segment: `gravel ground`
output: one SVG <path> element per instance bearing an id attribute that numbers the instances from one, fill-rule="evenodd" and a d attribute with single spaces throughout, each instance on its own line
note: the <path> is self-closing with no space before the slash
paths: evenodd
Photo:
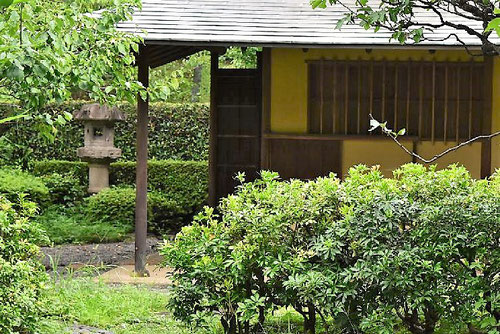
<path id="1" fill-rule="evenodd" d="M 42 262 L 48 271 L 52 271 L 56 265 L 59 273 L 66 268 L 78 269 L 82 267 L 89 266 L 103 267 L 113 265 L 134 264 L 134 252 L 135 246 L 134 241 L 130 242 L 124 242 L 104 244 L 72 245 L 64 245 L 53 247 L 42 247 L 42 252 L 44 255 Z M 156 253 L 158 245 L 161 241 L 157 238 L 153 237 L 149 237 L 147 241 L 148 247 L 148 254 Z"/>

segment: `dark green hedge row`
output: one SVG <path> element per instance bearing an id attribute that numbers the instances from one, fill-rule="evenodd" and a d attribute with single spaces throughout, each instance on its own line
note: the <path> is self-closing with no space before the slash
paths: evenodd
<path id="1" fill-rule="evenodd" d="M 165 160 L 161 161 L 151 160 L 148 164 L 148 184 L 150 189 L 159 192 L 171 195 L 170 199 L 175 201 L 185 207 L 198 206 L 206 200 L 208 189 L 208 166 L 206 162 Z M 110 172 L 110 184 L 119 186 L 135 184 L 135 172 L 136 166 L 135 162 L 119 162 L 111 164 Z"/>
<path id="2" fill-rule="evenodd" d="M 150 160 L 148 163 L 148 184 L 150 189 L 168 193 L 175 193 L 190 201 L 194 200 L 196 201 L 205 200 L 208 189 L 208 165 L 206 161 L 189 161 L 167 160 Z M 62 174 L 70 174 L 74 175 L 81 180 L 82 185 L 86 186 L 88 183 L 88 164 L 84 162 L 74 161 L 53 160 L 33 161 L 31 168 L 34 175 L 39 176 L 43 176 L 55 173 Z M 111 163 L 110 168 L 110 184 L 116 186 L 131 186 L 135 184 L 135 176 L 136 162 L 126 161 Z"/>
<path id="3" fill-rule="evenodd" d="M 88 186 L 88 165 L 86 162 L 76 161 L 52 160 L 44 160 L 40 161 L 36 161 L 31 164 L 31 170 L 35 176 L 45 176 L 50 175 L 55 173 L 63 175 L 71 174 L 78 178 L 80 182 L 83 186 Z"/>
<path id="4" fill-rule="evenodd" d="M 150 158 L 160 160 L 169 159 L 202 161 L 208 159 L 209 108 L 207 104 L 181 104 L 153 103 L 150 107 L 150 135 L 149 154 Z M 83 145 L 83 133 L 82 124 L 73 120 L 59 130 L 54 143 L 50 143 L 39 137 L 37 131 L 29 121 L 21 122 L 9 128 L 0 142 L 0 149 L 3 163 L 8 163 L 27 166 L 30 160 L 39 160 L 48 159 L 77 161 L 76 149 Z M 116 132 L 115 145 L 123 150 L 123 160 L 135 160 L 135 147 L 136 109 L 135 105 L 123 104 L 118 107 L 128 115 L 128 121 L 116 124 Z M 48 113 L 57 114 L 64 110 L 72 113 L 81 107 L 84 102 L 72 102 L 61 107 L 49 110 Z"/>

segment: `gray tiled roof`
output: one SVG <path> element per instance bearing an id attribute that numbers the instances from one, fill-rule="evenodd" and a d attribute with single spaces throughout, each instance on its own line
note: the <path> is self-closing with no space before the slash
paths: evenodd
<path id="1" fill-rule="evenodd" d="M 385 31 L 374 32 L 355 25 L 344 26 L 341 30 L 335 30 L 335 24 L 347 11 L 338 5 L 324 9 L 312 9 L 308 0 L 143 0 L 143 9 L 135 13 L 132 21 L 121 23 L 118 29 L 143 35 L 147 41 L 162 43 L 230 45 L 256 45 L 323 46 L 375 46 L 398 45 L 396 41 L 389 42 L 391 33 Z M 426 36 L 437 40 L 458 32 L 451 28 L 441 28 Z M 442 41 L 424 41 L 422 45 L 433 46 L 460 46 L 455 37 Z M 480 23 L 449 14 L 447 17 L 456 22 L 463 23 L 480 30 Z M 438 22 L 437 16 L 421 9 L 417 16 L 422 22 Z M 478 39 L 463 32 L 459 32 L 460 37 L 467 45 L 476 46 L 480 44 Z M 346 0 L 352 4 L 355 0 Z"/>

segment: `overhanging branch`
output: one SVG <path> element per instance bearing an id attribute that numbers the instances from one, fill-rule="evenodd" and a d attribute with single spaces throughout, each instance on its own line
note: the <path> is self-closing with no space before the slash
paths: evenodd
<path id="1" fill-rule="evenodd" d="M 473 143 L 480 140 L 490 140 L 495 137 L 500 135 L 500 131 L 491 134 L 485 135 L 481 135 L 468 140 L 446 150 L 436 155 L 429 159 L 427 159 L 412 151 L 405 147 L 398 139 L 398 134 L 392 131 L 385 127 L 381 127 L 383 133 L 389 137 L 402 149 L 408 154 L 423 162 L 428 164 L 434 162 L 440 158 L 463 147 Z M 369 114 L 370 120 L 375 122 L 380 123 L 379 121 L 374 118 L 372 114 Z"/>

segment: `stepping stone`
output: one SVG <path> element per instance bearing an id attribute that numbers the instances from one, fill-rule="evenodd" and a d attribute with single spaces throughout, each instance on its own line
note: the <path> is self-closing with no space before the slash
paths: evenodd
<path id="1" fill-rule="evenodd" d="M 97 282 L 102 282 L 110 284 L 130 284 L 160 286 L 168 286 L 172 284 L 172 281 L 167 277 L 172 275 L 172 269 L 168 268 L 160 267 L 157 265 L 151 265 L 147 264 L 146 269 L 150 275 L 149 277 L 136 277 L 134 274 L 134 265 L 122 265 L 104 273 L 93 279 Z"/>
<path id="2" fill-rule="evenodd" d="M 115 334 L 112 332 L 108 331 L 92 327 L 81 325 L 74 325 L 71 329 L 71 333 L 74 334 Z"/>

